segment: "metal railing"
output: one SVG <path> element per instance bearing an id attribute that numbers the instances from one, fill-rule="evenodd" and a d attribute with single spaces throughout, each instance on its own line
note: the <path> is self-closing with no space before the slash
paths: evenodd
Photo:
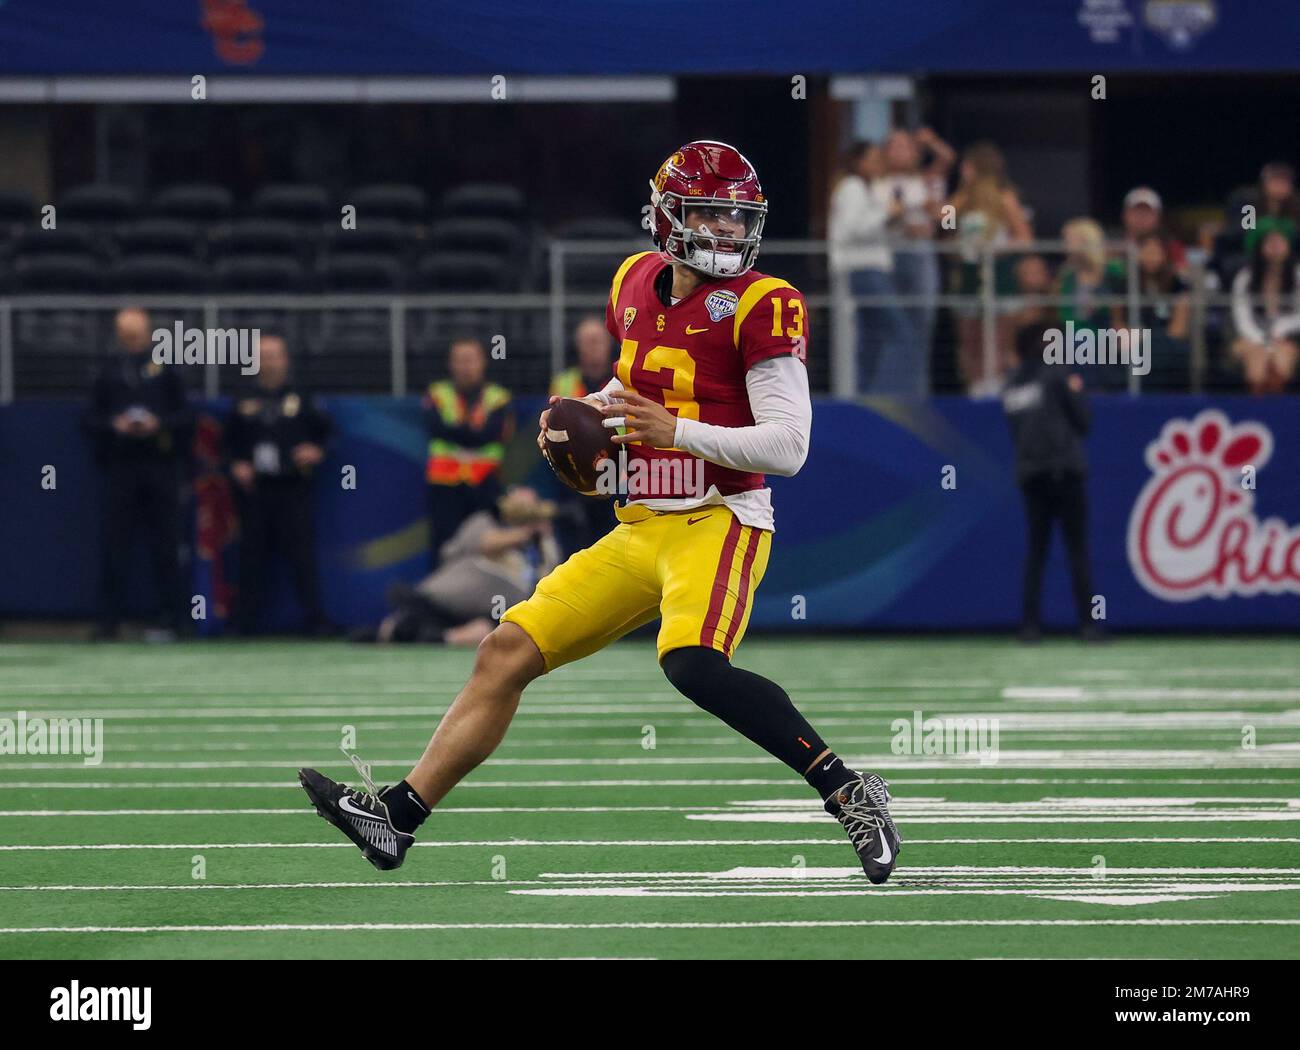
<path id="1" fill-rule="evenodd" d="M 32 313 L 69 320 L 79 314 L 94 315 L 133 305 L 147 308 L 160 326 L 167 315 L 185 316 L 207 330 L 225 327 L 235 312 L 277 312 L 320 327 L 307 341 L 331 345 L 330 325 L 351 311 L 368 319 L 352 350 L 338 353 L 331 367 L 356 372 L 335 385 L 346 390 L 350 380 L 360 389 L 402 395 L 421 385 L 438 366 L 450 332 L 473 330 L 486 340 L 508 328 L 524 348 L 511 350 L 525 390 L 566 366 L 571 322 L 579 311 L 603 313 L 610 275 L 621 258 L 649 247 L 643 240 L 555 241 L 548 244 L 548 290 L 516 293 L 360 294 L 29 294 L 0 296 L 0 404 L 12 401 L 18 393 L 19 342 L 25 354 L 41 354 L 40 339 L 17 334 Z M 951 256 L 978 268 L 980 279 L 976 294 L 853 295 L 842 273 L 830 271 L 825 240 L 771 240 L 763 244 L 765 268 L 782 274 L 781 259 L 795 258 L 804 274 L 799 284 L 812 311 L 830 311 L 827 390 L 842 397 L 860 393 L 855 326 L 861 310 L 884 306 L 977 312 L 980 322 L 982 363 L 986 375 L 996 375 L 1006 347 L 999 346 L 998 317 L 1011 306 L 1067 307 L 1078 303 L 1062 294 L 1000 295 L 996 278 L 999 259 L 1005 256 L 1062 256 L 1066 245 L 1059 241 L 984 246 L 976 250 L 953 242 L 908 242 L 889 245 L 896 257 L 909 252 L 934 253 L 939 260 Z M 1208 288 L 1203 267 L 1197 263 L 1190 272 L 1187 296 L 1191 311 L 1188 389 L 1203 388 L 1209 358 L 1206 331 L 1210 311 L 1230 305 L 1229 295 Z M 1112 257 L 1125 260 L 1126 283 L 1124 292 L 1092 295 L 1087 302 L 1097 308 L 1120 307 L 1130 327 L 1139 327 L 1142 309 L 1154 301 L 1140 294 L 1135 252 L 1130 244 L 1107 245 Z M 210 363 L 204 370 L 203 391 L 211 397 L 227 391 L 229 371 Z M 1141 377 L 1129 374 L 1129 393 L 1141 390 Z M 917 358 L 925 368 L 929 347 L 920 347 Z M 373 372 L 383 360 L 386 376 Z M 82 393 L 85 384 L 65 392 Z"/>

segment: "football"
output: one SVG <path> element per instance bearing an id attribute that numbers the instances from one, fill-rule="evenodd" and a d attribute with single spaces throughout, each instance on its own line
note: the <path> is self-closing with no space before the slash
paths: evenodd
<path id="1" fill-rule="evenodd" d="M 589 496 L 602 495 L 598 490 L 598 480 L 605 460 L 616 460 L 618 447 L 613 440 L 615 430 L 604 427 L 604 418 L 599 409 L 577 398 L 563 398 L 550 409 L 544 443 L 546 457 L 553 471 L 562 482 L 579 493 Z"/>

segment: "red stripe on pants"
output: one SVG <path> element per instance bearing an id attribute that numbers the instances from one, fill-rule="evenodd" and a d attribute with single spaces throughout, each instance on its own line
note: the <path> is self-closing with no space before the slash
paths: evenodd
<path id="1" fill-rule="evenodd" d="M 736 634 L 743 619 L 749 594 L 751 569 L 762 538 L 762 531 L 755 528 L 748 528 L 748 542 L 742 562 L 737 600 L 729 628 L 725 637 L 723 650 L 726 655 L 730 656 Z"/>
<path id="2" fill-rule="evenodd" d="M 734 517 L 725 539 L 715 575 L 710 602 L 700 636 L 700 645 L 706 647 L 712 647 L 718 624 L 727 593 L 727 585 L 736 547 L 742 528 L 740 521 Z"/>

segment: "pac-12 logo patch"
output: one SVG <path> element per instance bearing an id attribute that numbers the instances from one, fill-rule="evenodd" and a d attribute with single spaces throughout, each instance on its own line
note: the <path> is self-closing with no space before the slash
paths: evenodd
<path id="1" fill-rule="evenodd" d="M 738 296 L 731 290 L 723 289 L 711 293 L 706 297 L 705 306 L 712 320 L 717 322 L 728 316 L 734 315 L 738 308 Z"/>
<path id="2" fill-rule="evenodd" d="M 623 320 L 624 328 L 626 332 L 631 326 L 635 318 L 637 311 L 635 307 L 629 307 L 625 309 Z"/>

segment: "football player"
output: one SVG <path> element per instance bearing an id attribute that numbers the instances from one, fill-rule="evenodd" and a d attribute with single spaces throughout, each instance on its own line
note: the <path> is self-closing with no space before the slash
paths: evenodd
<path id="1" fill-rule="evenodd" d="M 628 452 L 629 497 L 613 530 L 541 579 L 531 597 L 507 610 L 479 650 L 470 678 L 440 722 L 423 756 L 401 783 L 378 791 L 362 769 L 365 790 L 349 788 L 306 768 L 299 778 L 319 813 L 352 840 L 378 869 L 397 868 L 431 808 L 500 744 L 528 683 L 556 668 L 588 655 L 658 617 L 657 657 L 666 676 L 681 693 L 802 775 L 844 827 L 870 881 L 884 883 L 896 863 L 901 841 L 889 812 L 887 784 L 877 775 L 852 771 L 804 718 L 778 684 L 732 664 L 767 564 L 775 524 L 765 474 L 794 475 L 806 459 L 812 418 L 807 376 L 808 317 L 803 295 L 786 281 L 753 271 L 768 207 L 753 166 L 736 149 L 721 142 L 695 141 L 672 154 L 650 183 L 654 250 L 631 256 L 614 273 L 605 323 L 621 348 L 613 379 L 588 399 L 599 406 Z"/>

